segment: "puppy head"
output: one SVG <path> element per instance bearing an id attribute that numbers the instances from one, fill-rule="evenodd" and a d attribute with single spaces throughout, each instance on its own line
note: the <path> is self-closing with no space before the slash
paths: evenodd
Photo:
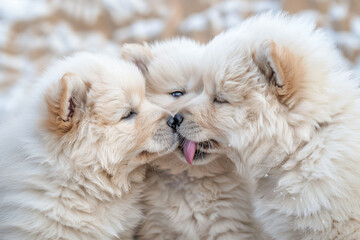
<path id="1" fill-rule="evenodd" d="M 178 105 L 181 105 L 202 91 L 202 84 L 200 75 L 201 65 L 200 61 L 202 54 L 203 46 L 190 39 L 184 38 L 180 38 L 156 43 L 150 46 L 146 44 L 125 44 L 122 49 L 122 55 L 125 59 L 134 63 L 141 69 L 146 79 L 146 93 L 150 101 L 175 113 L 179 109 Z"/>
<path id="2" fill-rule="evenodd" d="M 204 46 L 197 43 L 190 39 L 182 38 L 156 43 L 150 46 L 137 44 L 127 44 L 123 46 L 122 53 L 124 58 L 133 62 L 141 69 L 146 79 L 146 94 L 150 101 L 174 113 L 185 106 L 193 98 L 201 93 L 203 89 L 201 77 L 202 58 Z M 208 143 L 205 141 L 192 149 L 195 155 L 194 161 L 187 161 L 190 163 L 196 165 L 201 165 L 206 164 L 218 157 L 217 153 L 213 152 Z M 181 145 L 175 152 L 176 156 L 183 161 L 186 161 L 184 154 L 184 149 L 187 139 L 181 137 Z"/>
<path id="3" fill-rule="evenodd" d="M 206 48 L 203 59 L 203 72 L 204 92 L 188 104 L 190 105 L 179 112 L 185 118 L 179 129 L 180 134 L 194 141 L 202 141 L 208 138 L 216 146 L 224 150 L 229 146 L 234 148 L 246 156 L 254 153 L 255 149 L 267 142 L 269 148 L 280 145 L 284 152 L 291 152 L 300 141 L 308 140 L 313 132 L 323 123 L 329 120 L 333 110 L 326 107 L 331 99 L 336 82 L 333 73 L 338 69 L 339 57 L 332 45 L 323 35 L 301 19 L 287 17 L 283 15 L 275 15 L 267 14 L 246 21 L 239 27 L 216 37 Z M 335 59 L 333 63 L 329 58 Z"/>
<path id="4" fill-rule="evenodd" d="M 69 164 L 83 174 L 107 176 L 116 179 L 124 173 L 128 173 L 143 164 L 175 148 L 177 141 L 177 136 L 171 128 L 166 123 L 170 116 L 168 112 L 149 102 L 145 96 L 145 83 L 143 77 L 135 65 L 105 56 L 82 53 L 55 64 L 46 75 L 44 79 L 54 81 L 52 85 L 48 87 L 45 96 L 48 113 L 45 120 L 45 129 L 50 135 L 48 143 L 52 151 L 60 156 L 68 158 Z"/>

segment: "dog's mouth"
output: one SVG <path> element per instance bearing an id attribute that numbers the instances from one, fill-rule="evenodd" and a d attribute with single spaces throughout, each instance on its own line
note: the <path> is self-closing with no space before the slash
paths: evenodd
<path id="1" fill-rule="evenodd" d="M 217 148 L 218 144 L 216 141 L 211 139 L 206 141 L 199 142 L 195 142 L 186 138 L 182 136 L 180 136 L 180 143 L 179 147 L 183 154 L 187 162 L 191 165 L 192 165 L 194 161 L 206 158 L 207 155 L 211 154 L 213 150 Z"/>

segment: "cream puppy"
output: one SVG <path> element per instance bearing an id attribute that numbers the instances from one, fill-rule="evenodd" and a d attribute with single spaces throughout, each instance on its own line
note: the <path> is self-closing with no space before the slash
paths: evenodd
<path id="1" fill-rule="evenodd" d="M 229 154 L 240 170 L 252 171 L 257 182 L 257 187 L 254 204 L 256 216 L 273 239 L 360 239 L 360 96 L 359 83 L 347 69 L 338 51 L 326 35 L 302 18 L 283 15 L 266 14 L 249 19 L 238 27 L 217 36 L 206 48 L 202 62 L 203 68 L 204 90 L 202 94 L 190 102 L 189 107 L 179 112 L 184 116 L 183 122 L 178 129 L 180 134 L 193 141 L 202 141 L 209 138 L 220 148 L 235 150 L 235 154 Z"/>
<path id="2" fill-rule="evenodd" d="M 145 83 L 142 75 L 135 65 L 105 56 L 81 53 L 55 63 L 45 74 L 17 117 L 11 118 L 3 123 L 0 129 L 0 235 L 2 239 L 132 239 L 135 229 L 142 217 L 141 207 L 138 202 L 143 189 L 144 165 L 153 158 L 172 150 L 177 147 L 177 135 L 166 123 L 170 115 L 159 107 L 150 103 L 145 97 Z"/>
<path id="3" fill-rule="evenodd" d="M 201 143 L 191 145 L 186 139 L 182 139 L 182 144 L 174 153 L 158 159 L 151 165 L 148 171 L 144 195 L 145 215 L 145 220 L 138 233 L 138 239 L 257 239 L 263 239 L 252 218 L 252 211 L 249 192 L 250 183 L 241 179 L 236 173 L 234 164 L 222 154 L 220 154 L 205 140 Z M 146 78 L 146 90 L 148 98 L 154 103 L 171 111 L 175 112 L 184 106 L 191 99 L 201 93 L 203 87 L 200 72 L 202 64 L 201 59 L 204 47 L 191 40 L 183 38 L 157 43 L 150 46 L 129 44 L 123 47 L 123 56 L 137 64 L 142 70 Z M 175 121 L 180 121 L 175 116 Z"/>

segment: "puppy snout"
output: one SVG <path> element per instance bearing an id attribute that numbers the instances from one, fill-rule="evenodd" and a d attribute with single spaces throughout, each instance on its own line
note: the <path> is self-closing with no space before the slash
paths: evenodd
<path id="1" fill-rule="evenodd" d="M 181 126 L 179 125 L 183 122 L 183 118 L 181 114 L 177 113 L 173 118 L 172 116 L 168 119 L 167 124 L 168 126 L 174 129 L 176 129 L 176 127 Z"/>

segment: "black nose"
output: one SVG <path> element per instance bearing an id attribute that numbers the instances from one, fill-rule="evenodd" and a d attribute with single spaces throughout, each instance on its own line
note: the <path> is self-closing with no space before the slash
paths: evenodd
<path id="1" fill-rule="evenodd" d="M 177 126 L 181 126 L 180 125 L 183 121 L 183 117 L 179 114 L 177 113 L 174 117 L 170 117 L 167 122 L 167 125 L 172 128 L 175 129 L 176 129 Z"/>
<path id="2" fill-rule="evenodd" d="M 168 126 L 174 129 L 176 128 L 176 126 L 174 118 L 172 116 L 168 119 L 167 124 Z"/>
<path id="3" fill-rule="evenodd" d="M 179 126 L 183 121 L 183 116 L 178 113 L 176 115 L 175 113 L 174 119 L 177 125 Z"/>

